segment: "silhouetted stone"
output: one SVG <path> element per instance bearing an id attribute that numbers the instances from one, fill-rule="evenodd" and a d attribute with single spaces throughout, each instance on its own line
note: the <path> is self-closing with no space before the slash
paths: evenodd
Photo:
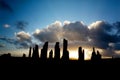
<path id="1" fill-rule="evenodd" d="M 47 58 L 48 45 L 48 42 L 44 42 L 46 43 L 44 44 L 42 49 L 41 50 L 41 58 L 42 60 L 46 60 Z"/>
<path id="2" fill-rule="evenodd" d="M 53 59 L 53 52 L 52 49 L 49 53 L 49 59 Z"/>
<path id="3" fill-rule="evenodd" d="M 95 49 L 93 46 L 93 50 L 91 58 L 92 61 L 96 61 L 96 62 L 101 60 L 101 55 L 98 50 L 96 54 Z"/>
<path id="4" fill-rule="evenodd" d="M 28 56 L 30 59 L 31 55 L 31 46 L 29 49 L 29 56 Z"/>
<path id="5" fill-rule="evenodd" d="M 83 52 L 83 56 L 85 51 L 84 48 L 82 54 Z"/>
<path id="6" fill-rule="evenodd" d="M 60 53 L 59 42 L 56 42 L 55 46 L 54 50 L 55 48 L 54 53 L 55 51 L 55 59 L 56 61 L 60 60 Z"/>
<path id="7" fill-rule="evenodd" d="M 96 60 L 96 55 L 95 48 L 93 46 L 93 51 L 91 56 L 91 60 L 94 61 Z"/>
<path id="8" fill-rule="evenodd" d="M 78 60 L 80 61 L 84 61 L 84 49 L 82 52 L 82 47 L 79 47 L 78 54 L 79 55 Z"/>
<path id="9" fill-rule="evenodd" d="M 97 51 L 97 55 L 95 56 L 97 56 L 97 60 L 101 60 L 101 53 L 100 55 L 99 51 Z"/>
<path id="10" fill-rule="evenodd" d="M 33 51 L 32 55 L 32 59 L 34 56 L 35 52 L 35 48 L 33 46 L 33 50 L 32 53 Z"/>
<path id="11" fill-rule="evenodd" d="M 32 58 L 34 59 L 38 59 L 39 57 L 39 50 L 38 45 L 34 45 L 36 46 L 33 48 L 33 53 Z"/>
<path id="12" fill-rule="evenodd" d="M 27 57 L 26 56 L 25 52 L 24 54 L 23 52 L 23 58 Z"/>
<path id="13" fill-rule="evenodd" d="M 7 56 L 10 57 L 11 57 L 11 53 L 8 53 Z"/>
<path id="14" fill-rule="evenodd" d="M 44 58 L 42 57 L 43 55 L 43 49 L 41 49 L 41 53 L 40 58 Z"/>
<path id="15" fill-rule="evenodd" d="M 3 58 L 11 58 L 11 53 L 7 53 L 9 54 L 4 54 L 0 56 Z"/>
<path id="16" fill-rule="evenodd" d="M 69 60 L 69 51 L 67 50 L 68 42 L 65 38 L 63 41 L 63 54 L 62 59 L 65 60 Z"/>

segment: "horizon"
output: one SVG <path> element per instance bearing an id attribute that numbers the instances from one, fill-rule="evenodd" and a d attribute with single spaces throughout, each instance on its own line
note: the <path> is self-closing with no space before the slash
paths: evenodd
<path id="1" fill-rule="evenodd" d="M 32 46 L 32 48 L 31 45 L 27 50 L 27 53 L 25 53 L 26 51 L 26 50 L 24 51 L 17 51 L 14 53 L 19 53 L 22 55 L 14 55 L 10 52 L 1 54 L 0 56 L 6 55 L 9 54 L 12 56 L 10 57 L 23 57 L 24 53 L 26 58 L 27 56 L 29 59 L 29 52 L 30 48 L 31 47 L 31 58 L 32 58 L 33 53 L 34 55 L 33 49 L 35 46 L 36 45 L 38 44 L 34 44 L 34 46 Z M 79 58 L 79 51 L 78 53 L 79 47 L 81 47 L 83 46 L 79 46 L 76 50 L 76 48 L 74 49 L 70 49 L 68 44 L 68 49 L 67 49 L 69 52 L 69 60 L 78 60 Z M 92 49 L 86 49 L 82 48 L 83 51 L 84 49 L 84 60 L 91 60 L 92 53 L 93 51 L 93 47 L 90 48 Z M 55 53 L 54 51 L 55 49 L 54 50 L 55 46 L 53 48 L 53 44 L 52 47 L 49 48 L 49 41 L 48 43 L 48 47 L 47 54 L 46 58 L 49 59 L 50 57 L 50 53 L 51 49 L 53 52 L 52 58 L 54 59 L 56 54 Z M 63 55 L 63 44 L 64 43 L 60 44 L 60 59 L 62 59 Z M 116 58 L 120 58 L 118 57 L 112 57 L 114 56 L 106 57 L 102 56 L 102 55 L 100 52 L 101 58 L 102 59 L 107 59 L 111 58 L 109 59 Z M 42 47 L 40 48 L 39 44 L 38 46 L 38 54 L 40 59 L 41 57 L 41 53 Z M 102 50 L 95 48 L 95 53 L 98 51 L 102 52 Z M 69 40 L 68 43 L 69 45 Z M 21 50 L 20 48 L 19 50 Z"/>

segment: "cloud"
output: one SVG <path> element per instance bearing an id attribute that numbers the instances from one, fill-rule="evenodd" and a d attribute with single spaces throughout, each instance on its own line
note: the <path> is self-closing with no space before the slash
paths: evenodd
<path id="1" fill-rule="evenodd" d="M 85 26 L 83 22 L 73 22 L 75 23 L 64 24 L 63 27 L 63 33 L 64 31 L 63 37 L 71 41 L 87 41 L 88 39 L 88 35 L 89 31 L 86 25 Z"/>
<path id="2" fill-rule="evenodd" d="M 115 26 L 115 31 L 117 36 L 120 36 L 120 22 L 115 22 L 117 23 L 113 23 L 113 26 Z"/>
<path id="3" fill-rule="evenodd" d="M 32 38 L 32 36 L 28 33 L 24 31 L 19 31 L 21 32 L 15 33 L 15 34 L 17 45 L 18 47 L 16 48 L 28 48 L 33 45 Z"/>
<path id="4" fill-rule="evenodd" d="M 6 2 L 4 0 L 0 0 L 0 10 L 5 10 L 11 12 L 13 12 L 13 10 L 11 6 Z"/>
<path id="5" fill-rule="evenodd" d="M 66 20 L 66 22 L 65 20 L 63 24 L 66 25 L 70 24 L 71 22 Z"/>
<path id="6" fill-rule="evenodd" d="M 5 28 L 9 28 L 11 26 L 8 24 L 4 24 L 3 27 Z"/>
<path id="7" fill-rule="evenodd" d="M 5 42 L 11 44 L 15 45 L 16 48 L 27 48 L 31 46 L 32 44 L 33 46 L 31 36 L 30 34 L 23 31 L 19 31 L 21 32 L 15 33 L 15 38 L 10 38 L 2 36 L 0 36 L 0 40 Z"/>
<path id="8" fill-rule="evenodd" d="M 5 44 L 0 43 L 0 48 L 3 47 L 5 47 Z"/>
<path id="9" fill-rule="evenodd" d="M 16 41 L 12 38 L 9 38 L 2 36 L 0 36 L 0 40 L 4 41 L 8 43 L 12 44 Z"/>
<path id="10" fill-rule="evenodd" d="M 19 42 L 17 39 L 13 38 L 9 38 L 4 36 L 0 36 L 0 41 L 3 42 L 1 41 L 6 42 L 5 45 L 12 44 L 10 45 L 15 45 L 16 48 L 21 47 L 25 47 L 20 44 L 23 42 Z M 8 46 L 3 46 L 6 47 Z"/>
<path id="11" fill-rule="evenodd" d="M 28 23 L 24 21 L 17 21 L 16 24 L 15 24 L 17 29 L 21 30 L 25 30 L 26 26 L 27 28 Z"/>
<path id="12" fill-rule="evenodd" d="M 48 41 L 51 42 L 61 41 L 61 39 L 65 38 L 71 41 L 77 40 L 78 41 L 82 41 L 80 40 L 84 41 L 82 40 L 87 40 L 87 35 L 89 31 L 88 30 L 87 26 L 82 23 L 83 22 L 78 22 L 72 23 L 69 21 L 65 21 L 62 26 L 62 22 L 58 21 L 57 21 L 53 23 L 52 24 L 47 26 L 47 28 L 41 29 L 43 30 L 37 29 L 36 30 L 33 35 L 35 38 L 42 42 Z"/>
<path id="13" fill-rule="evenodd" d="M 116 56 L 114 55 L 120 56 L 120 55 L 117 55 L 114 49 L 103 49 L 101 53 L 103 55 L 101 56 L 107 57 L 111 57 Z"/>
<path id="14" fill-rule="evenodd" d="M 32 45 L 26 42 L 19 42 L 15 45 L 17 45 L 16 48 L 19 49 L 24 48 L 22 49 L 28 48 Z"/>
<path id="15" fill-rule="evenodd" d="M 31 35 L 30 34 L 23 31 L 19 31 L 21 32 L 15 33 L 15 35 L 16 37 L 19 42 L 25 42 L 23 41 L 31 42 Z"/>
<path id="16" fill-rule="evenodd" d="M 59 21 L 54 22 L 56 23 L 52 23 L 52 24 L 47 26 L 47 28 L 40 30 L 41 29 L 36 29 L 36 30 L 33 34 L 33 36 L 37 39 L 42 42 L 47 42 L 45 41 L 54 42 L 59 41 L 60 37 L 61 39 L 62 33 L 62 23 Z"/>
<path id="17" fill-rule="evenodd" d="M 118 33 L 117 29 L 118 31 L 118 28 L 112 24 L 106 23 L 108 22 L 101 21 L 97 21 L 93 23 L 89 26 L 90 35 L 89 33 L 89 38 L 91 39 L 91 43 L 95 46 L 100 48 L 107 49 L 109 46 L 110 48 L 109 43 L 118 43 L 120 40 L 120 36 L 119 38 L 117 31 Z"/>
<path id="18" fill-rule="evenodd" d="M 88 47 L 95 47 L 99 49 L 103 49 L 102 53 L 105 53 L 104 56 L 108 55 L 109 56 L 115 54 L 115 50 L 120 50 L 120 22 L 116 22 L 111 24 L 107 22 L 103 21 L 98 21 L 94 22 L 88 26 L 84 24 L 84 23 L 80 21 L 72 22 L 68 21 L 64 21 L 63 23 L 59 21 L 57 21 L 47 26 L 46 28 L 42 29 L 36 29 L 36 30 L 33 34 L 34 38 L 40 41 L 40 42 L 44 42 L 49 41 L 50 43 L 54 43 L 58 41 L 59 41 L 59 42 L 63 40 L 63 38 L 65 38 L 69 41 L 69 45 L 70 49 L 72 47 L 78 46 L 77 47 L 79 46 Z"/>
<path id="19" fill-rule="evenodd" d="M 93 47 L 93 46 L 99 49 L 103 49 L 102 54 L 105 56 L 110 56 L 114 54 L 115 54 L 115 50 L 120 50 L 120 22 L 116 22 L 111 24 L 107 22 L 103 21 L 98 21 L 94 22 L 88 26 L 84 24 L 84 23 L 80 21 L 72 22 L 68 21 L 64 21 L 63 23 L 59 21 L 55 21 L 55 22 L 47 26 L 46 28 L 42 29 L 37 29 L 34 31 L 32 35 L 24 31 L 19 31 L 21 32 L 15 33 L 15 35 L 16 39 L 12 39 L 4 37 L 0 37 L 0 40 L 3 40 L 9 43 L 19 46 L 19 48 L 27 48 L 31 45 L 33 44 L 33 37 L 36 41 L 37 40 L 42 43 L 46 42 L 47 41 L 51 43 L 60 42 L 64 41 L 63 40 L 63 38 L 66 38 L 69 42 L 69 47 L 71 48 L 77 46 L 77 47 L 81 46 L 86 47 Z M 104 53 L 106 54 L 103 54 Z"/>

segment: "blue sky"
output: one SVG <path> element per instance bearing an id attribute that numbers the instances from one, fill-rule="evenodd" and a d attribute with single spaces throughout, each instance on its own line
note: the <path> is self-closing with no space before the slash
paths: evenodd
<path id="1" fill-rule="evenodd" d="M 2 23 L 8 23 L 12 25 L 13 24 L 17 21 L 22 20 L 27 21 L 32 28 L 37 27 L 39 28 L 44 27 L 49 24 L 57 20 L 64 21 L 64 20 L 77 21 L 84 21 L 84 23 L 89 24 L 97 20 L 104 20 L 110 22 L 114 22 L 119 20 L 120 8 L 119 10 L 120 5 L 120 1 L 118 0 L 4 0 L 13 10 L 13 12 L 10 12 L 8 11 L 3 10 L 1 11 L 5 13 L 0 16 L 0 17 L 4 17 L 0 20 Z"/>
<path id="2" fill-rule="evenodd" d="M 20 21 L 24 21 L 24 22 L 28 23 L 25 28 L 24 32 L 29 32 L 30 36 L 36 29 L 41 29 L 46 28 L 46 26 L 51 24 L 55 22 L 55 21 L 59 21 L 64 22 L 65 20 L 77 22 L 75 21 L 82 21 L 87 25 L 89 25 L 96 21 L 106 21 L 112 24 L 113 23 L 120 20 L 120 0 L 0 0 L 0 36 L 10 38 L 15 38 L 15 33 L 17 33 L 24 30 L 22 30 L 17 28 L 15 24 Z M 2 26 L 6 24 L 9 25 L 9 28 L 6 28 Z M 2 43 L 8 44 L 2 40 L 0 40 L 2 45 Z"/>

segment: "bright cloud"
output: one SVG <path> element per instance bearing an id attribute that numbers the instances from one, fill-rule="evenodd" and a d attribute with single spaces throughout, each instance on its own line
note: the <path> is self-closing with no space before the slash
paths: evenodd
<path id="1" fill-rule="evenodd" d="M 16 36 L 18 40 L 22 42 L 22 41 L 26 41 L 31 42 L 31 38 L 30 34 L 23 31 L 17 33 L 15 33 L 15 37 Z"/>
<path id="2" fill-rule="evenodd" d="M 37 29 L 36 30 L 33 34 L 33 36 L 37 39 L 42 42 L 47 42 L 45 41 L 54 42 L 59 41 L 59 39 L 62 35 L 62 23 L 59 21 L 54 22 L 56 23 L 52 23 L 52 24 L 47 26 L 47 28 L 41 30 Z"/>

